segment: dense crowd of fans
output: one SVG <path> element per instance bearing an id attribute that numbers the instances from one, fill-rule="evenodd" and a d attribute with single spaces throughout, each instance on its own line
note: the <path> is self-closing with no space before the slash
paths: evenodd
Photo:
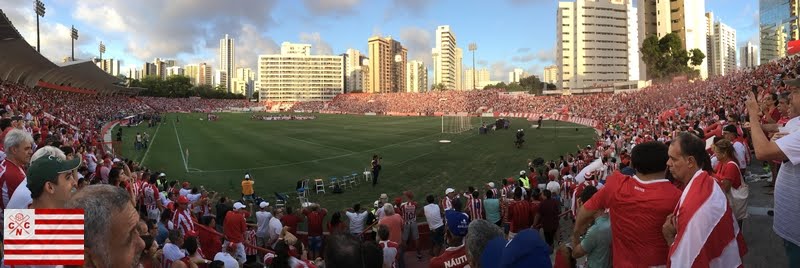
<path id="1" fill-rule="evenodd" d="M 235 267 L 257 265 L 273 267 L 405 267 L 404 252 L 414 249 L 419 260 L 424 257 L 419 249 L 418 216 L 425 216 L 431 242 L 431 267 L 517 267 L 521 265 L 569 267 L 577 258 L 585 256 L 588 267 L 669 266 L 674 267 L 739 266 L 747 248 L 741 233 L 747 198 L 744 166 L 755 159 L 769 161 L 775 185 L 775 232 L 784 239 L 790 267 L 800 266 L 800 233 L 794 224 L 800 220 L 798 169 L 800 162 L 800 120 L 800 90 L 798 58 L 787 58 L 764 64 L 755 69 L 700 81 L 656 85 L 631 93 L 549 97 L 509 94 L 496 90 L 382 94 L 344 94 L 327 103 L 300 103 L 292 109 L 356 113 L 514 112 L 557 113 L 600 121 L 598 141 L 552 161 L 531 160 L 517 178 L 508 178 L 465 189 L 443 189 L 444 197 L 425 196 L 425 205 L 418 204 L 413 192 L 405 191 L 392 201 L 384 193 L 369 209 L 357 204 L 345 210 L 328 210 L 315 203 L 299 209 L 276 205 L 257 197 L 249 173 L 242 179 L 242 197 L 229 198 L 185 181 L 180 182 L 104 150 L 98 129 L 111 120 L 144 113 L 204 111 L 261 105 L 240 100 L 214 100 L 86 95 L 7 84 L 0 85 L 2 144 L 0 179 L 3 188 L 1 208 L 81 208 L 86 211 L 85 260 L 89 267 Z M 576 222 L 569 241 L 558 241 L 559 218 L 569 209 Z M 302 222 L 308 239 L 301 239 L 299 227 Z"/>

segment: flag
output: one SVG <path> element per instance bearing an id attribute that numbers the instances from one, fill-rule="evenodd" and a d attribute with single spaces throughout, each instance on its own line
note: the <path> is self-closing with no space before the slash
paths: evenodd
<path id="1" fill-rule="evenodd" d="M 683 192 L 675 212 L 677 233 L 674 242 L 669 249 L 668 267 L 738 267 L 742 265 L 742 257 L 747 251 L 741 232 L 723 191 L 713 178 L 706 171 L 699 171 L 687 185 Z"/>
<path id="2" fill-rule="evenodd" d="M 71 265 L 82 266 L 84 262 L 84 211 L 80 209 L 6 209 L 3 216 L 5 221 L 4 230 L 4 265 Z"/>
<path id="3" fill-rule="evenodd" d="M 787 44 L 787 53 L 788 55 L 792 55 L 797 53 L 800 52 L 800 40 L 795 40 L 793 41 L 789 41 Z"/>

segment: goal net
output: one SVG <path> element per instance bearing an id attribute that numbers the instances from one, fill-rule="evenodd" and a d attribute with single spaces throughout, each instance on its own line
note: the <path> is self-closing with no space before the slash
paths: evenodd
<path id="1" fill-rule="evenodd" d="M 461 133 L 472 129 L 472 117 L 468 116 L 459 116 L 442 116 L 442 133 Z"/>

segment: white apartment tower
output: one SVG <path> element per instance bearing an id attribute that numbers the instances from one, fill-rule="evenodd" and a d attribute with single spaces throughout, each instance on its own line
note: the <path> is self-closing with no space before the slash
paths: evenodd
<path id="1" fill-rule="evenodd" d="M 251 68 L 237 68 L 235 72 L 235 78 L 232 78 L 232 92 L 235 94 L 242 94 L 249 98 L 252 94 L 254 89 L 254 74 Z"/>
<path id="2" fill-rule="evenodd" d="M 490 79 L 490 73 L 488 69 L 479 69 L 476 71 L 471 68 L 465 71 L 464 76 L 464 80 L 465 90 L 472 90 L 473 88 L 478 89 L 483 89 L 487 85 L 491 84 L 492 82 Z M 475 84 L 473 87 L 473 80 Z"/>
<path id="3" fill-rule="evenodd" d="M 235 64 L 235 46 L 234 39 L 231 38 L 226 34 L 224 38 L 220 40 L 219 52 L 220 70 L 226 74 L 225 84 L 222 84 L 228 92 L 232 92 L 232 79 L 226 79 L 229 78 L 234 78 Z"/>
<path id="4" fill-rule="evenodd" d="M 708 63 L 709 76 L 724 75 L 729 74 L 736 69 L 736 31 L 727 25 L 718 21 L 714 21 L 713 13 L 708 12 L 706 15 L 708 23 L 708 47 L 707 51 L 709 52 L 705 61 Z"/>
<path id="5" fill-rule="evenodd" d="M 628 59 L 629 76 L 628 80 L 633 81 L 644 80 L 638 76 L 640 76 L 639 63 L 640 62 L 638 25 L 637 8 L 630 6 L 628 8 Z"/>
<path id="6" fill-rule="evenodd" d="M 638 26 L 639 39 L 638 42 L 640 48 L 644 39 L 652 35 L 656 35 L 660 38 L 670 33 L 674 32 L 678 34 L 683 42 L 682 47 L 688 51 L 694 49 L 699 49 L 708 58 L 709 54 L 707 50 L 708 45 L 707 40 L 708 25 L 705 13 L 705 0 L 637 0 Z M 693 67 L 700 71 L 700 76 L 704 79 L 708 77 L 708 66 L 705 59 L 702 65 Z M 646 66 L 642 60 L 639 65 L 640 77 L 644 80 L 648 79 Z"/>
<path id="7" fill-rule="evenodd" d="M 223 90 L 227 92 L 232 92 L 229 90 L 231 89 L 226 87 L 226 86 L 230 80 L 228 77 L 228 73 L 223 70 L 216 70 L 214 73 L 213 81 L 214 81 L 213 85 L 216 87 L 225 87 Z"/>
<path id="8" fill-rule="evenodd" d="M 185 75 L 190 78 L 190 82 L 195 86 L 199 85 L 199 81 L 198 81 L 200 74 L 200 69 L 199 64 L 188 64 L 184 66 L 184 75 Z"/>
<path id="9" fill-rule="evenodd" d="M 198 85 L 209 85 L 209 86 L 213 85 L 213 69 L 211 65 L 204 63 L 200 63 L 199 66 L 198 80 Z"/>
<path id="10" fill-rule="evenodd" d="M 556 62 L 559 70 L 556 86 L 560 89 L 588 88 L 606 86 L 610 86 L 614 83 L 628 81 L 630 72 L 629 61 L 629 46 L 628 19 L 631 3 L 627 0 L 577 0 L 573 2 L 559 2 L 557 14 L 557 49 Z"/>
<path id="11" fill-rule="evenodd" d="M 558 77 L 558 72 L 559 68 L 555 65 L 551 65 L 544 68 L 543 77 L 543 81 L 547 83 L 554 84 L 554 86 L 557 82 Z"/>
<path id="12" fill-rule="evenodd" d="M 178 66 L 174 66 L 166 68 L 166 77 L 168 77 L 176 75 L 184 75 L 184 70 L 182 67 Z"/>
<path id="13" fill-rule="evenodd" d="M 407 63 L 406 72 L 406 85 L 407 89 L 406 92 L 415 93 L 426 92 L 428 88 L 428 70 L 422 61 L 412 60 Z"/>
<path id="14" fill-rule="evenodd" d="M 457 47 L 455 34 L 451 30 L 449 25 L 437 26 L 435 38 L 435 43 L 436 47 L 432 48 L 434 84 L 443 84 L 445 89 L 453 89 L 462 90 L 466 88 L 462 86 L 461 72 L 462 67 L 463 51 Z"/>
<path id="15" fill-rule="evenodd" d="M 285 41 L 281 47 L 281 54 L 273 55 L 260 55 L 258 60 L 257 81 L 258 79 L 259 100 L 286 102 L 309 101 L 328 101 L 344 91 L 344 76 L 343 57 L 336 55 L 311 55 L 311 46 L 307 44 L 294 44 Z"/>
<path id="16" fill-rule="evenodd" d="M 346 93 L 353 92 L 363 92 L 367 83 L 365 72 L 368 68 L 365 68 L 366 56 L 362 55 L 360 51 L 355 49 L 347 49 L 346 53 L 342 54 L 344 58 L 344 71 L 345 91 Z"/>
<path id="17" fill-rule="evenodd" d="M 102 70 L 106 72 L 115 77 L 119 75 L 120 73 L 120 61 L 115 59 L 104 59 L 100 60 L 95 58 L 95 62 L 98 67 Z"/>
<path id="18" fill-rule="evenodd" d="M 369 81 L 366 91 L 370 93 L 405 92 L 407 88 L 406 81 L 406 77 L 407 49 L 403 47 L 400 42 L 389 37 L 382 38 L 378 36 L 374 36 L 368 39 L 368 51 L 369 55 L 368 76 L 367 81 Z"/>
<path id="19" fill-rule="evenodd" d="M 519 68 L 516 68 L 512 70 L 514 71 L 509 72 L 509 84 L 512 83 L 519 83 L 521 79 L 527 76 L 523 69 Z"/>
<path id="20" fill-rule="evenodd" d="M 746 45 L 740 48 L 740 67 L 744 69 L 745 68 L 752 68 L 757 67 L 760 63 L 759 47 L 754 45 L 750 41 Z"/>

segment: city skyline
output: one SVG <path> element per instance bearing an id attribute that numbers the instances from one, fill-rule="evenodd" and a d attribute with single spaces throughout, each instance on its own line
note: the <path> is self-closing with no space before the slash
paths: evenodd
<path id="1" fill-rule="evenodd" d="M 80 0 L 76 1 L 51 0 L 45 2 L 49 12 L 42 20 L 42 53 L 55 62 L 69 54 L 69 37 L 59 38 L 73 24 L 82 33 L 76 44 L 76 58 L 87 59 L 98 56 L 97 45 L 101 40 L 108 47 L 104 57 L 122 60 L 121 70 L 126 73 L 129 67 L 141 67 L 143 63 L 157 57 L 178 59 L 178 65 L 210 63 L 217 69 L 217 55 L 220 38 L 227 34 L 238 43 L 235 65 L 255 69 L 258 55 L 278 52 L 280 43 L 284 41 L 313 44 L 318 54 L 337 55 L 351 48 L 367 52 L 367 39 L 376 34 L 391 36 L 409 49 L 408 60 L 419 60 L 432 67 L 431 48 L 435 47 L 434 41 L 436 26 L 449 24 L 458 35 L 458 46 L 466 51 L 466 44 L 476 42 L 479 48 L 476 52 L 476 67 L 489 69 L 492 80 L 506 80 L 508 72 L 516 68 L 541 76 L 544 67 L 554 64 L 557 1 L 525 0 L 509 0 L 489 3 L 481 1 L 371 1 L 349 0 L 262 1 L 233 5 L 203 0 L 191 3 L 175 2 L 130 3 L 123 1 Z M 758 0 L 737 1 L 736 6 L 721 0 L 707 0 L 705 10 L 711 12 L 737 31 L 736 47 L 741 47 L 749 41 L 758 46 Z M 28 42 L 35 45 L 35 19 L 29 0 L 10 0 L 4 10 Z M 459 12 L 438 12 L 445 8 L 454 9 Z M 464 63 L 463 69 L 471 68 L 471 64 Z"/>

